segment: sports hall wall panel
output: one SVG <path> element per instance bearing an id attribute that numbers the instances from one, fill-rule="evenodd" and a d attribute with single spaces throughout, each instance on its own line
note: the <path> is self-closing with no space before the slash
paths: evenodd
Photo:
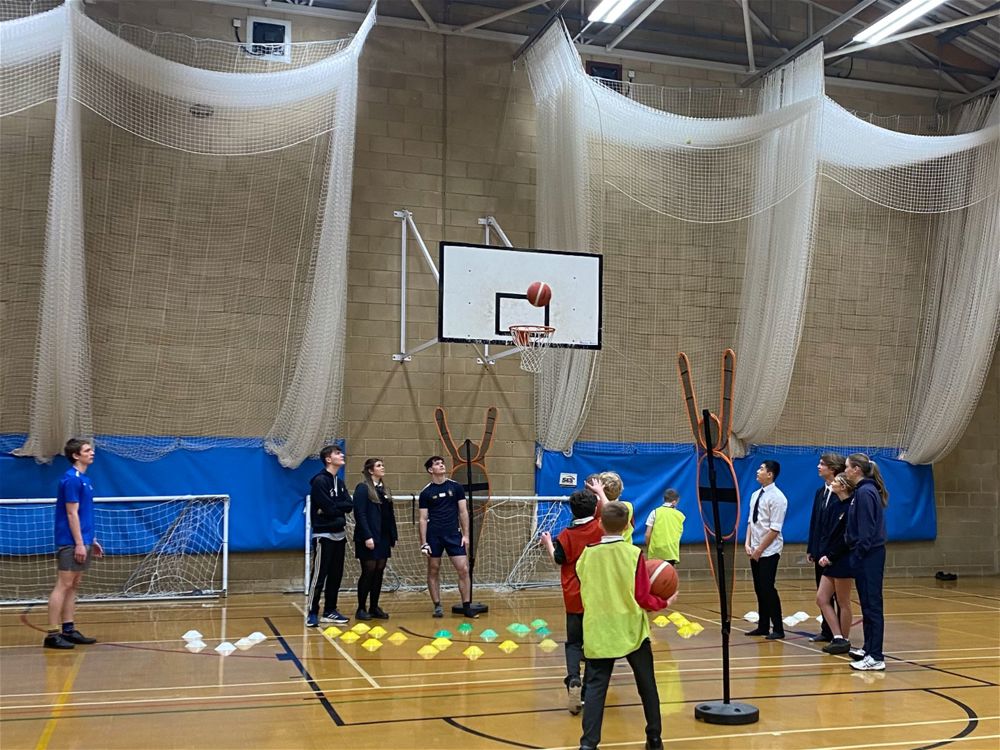
<path id="1" fill-rule="evenodd" d="M 368 455 L 385 459 L 390 486 L 405 493 L 419 490 L 427 480 L 420 464 L 427 455 L 443 452 L 433 420 L 434 407 L 445 406 L 454 436 L 479 441 L 488 405 L 499 407 L 499 421 L 488 461 L 494 493 L 528 493 L 534 490 L 534 415 L 531 381 L 512 356 L 487 369 L 476 364 L 471 347 L 439 344 L 402 365 L 390 359 L 399 348 L 399 223 L 391 212 L 409 208 L 433 255 L 439 240 L 482 242 L 478 216 L 495 215 L 515 245 L 533 247 L 535 214 L 535 120 L 533 100 L 524 71 L 510 68 L 514 45 L 375 26 L 361 58 L 348 285 L 347 364 L 344 380 L 343 435 L 348 447 L 347 480 L 353 486 Z M 1000 369 L 995 362 L 964 442 L 934 469 L 938 523 L 936 540 L 892 544 L 889 549 L 889 574 L 925 574 L 944 567 L 971 574 L 996 572 L 1000 471 Z M 792 393 L 798 404 L 812 399 L 823 408 L 786 415 L 776 439 L 793 444 L 850 444 L 852 419 L 871 418 L 891 429 L 894 380 L 870 384 L 886 390 L 885 412 L 874 416 L 851 413 L 848 381 L 826 376 L 822 362 L 827 345 L 839 335 L 824 309 L 861 298 L 870 290 L 846 290 L 841 275 L 845 258 L 856 264 L 872 256 L 862 243 L 818 257 Z M 0 258 L 0 286 L 5 314 L 1 326 L 0 433 L 25 431 L 35 331 L 9 321 L 29 321 L 37 301 L 44 216 L 23 218 L 16 236 L 9 221 L 0 222 L 5 251 Z M 655 229 L 664 244 L 688 237 L 689 263 L 659 262 L 656 284 L 632 290 L 628 305 L 605 304 L 607 325 L 620 327 L 631 316 L 678 316 L 698 289 L 730 290 L 741 273 L 738 259 L 721 274 L 717 267 L 699 267 L 694 249 L 738 241 L 739 228 L 662 226 Z M 638 380 L 626 396 L 606 378 L 627 373 L 628 363 L 607 361 L 583 439 L 617 442 L 637 438 L 602 430 L 602 416 L 624 412 L 638 429 L 664 425 L 681 441 L 686 428 L 669 351 L 656 379 Z M 86 11 L 139 25 L 230 41 L 232 17 L 247 14 L 245 9 L 195 2 L 100 2 Z M 127 259 L 114 249 L 124 217 L 102 217 L 99 206 L 88 205 L 88 239 L 107 251 L 89 270 L 92 293 L 109 296 L 107 307 L 93 311 L 95 355 L 116 348 L 115 272 Z M 4 220 L 16 210 L 19 189 L 46 189 L 53 106 L 5 121 L 0 143 L 6 156 L 15 126 L 32 144 L 20 163 L 20 183 L 0 182 L 0 204 Z M 159 398 L 143 389 L 141 348 L 114 352 L 115 367 L 100 374 L 136 386 L 95 398 L 95 419 L 122 433 Z M 301 555 L 289 552 L 235 554 L 232 564 L 233 590 L 284 588 L 301 579 Z M 283 374 L 280 366 L 267 362 L 270 380 L 238 386 L 227 399 L 225 380 L 209 384 L 232 417 L 229 426 L 234 435 L 259 436 L 266 427 L 263 410 L 247 410 L 247 398 L 266 406 Z M 237 159 L 221 168 L 248 199 L 291 215 L 309 203 L 310 184 L 301 171 L 306 155 L 287 155 L 288 177 L 276 190 L 250 191 Z M 408 343 L 413 346 L 437 333 L 436 286 L 411 242 L 409 265 Z M 880 114 L 931 115 L 934 99 L 831 86 L 827 92 L 847 108 Z M 635 61 L 626 63 L 640 84 L 701 87 L 737 84 L 736 77 L 724 73 Z M 277 3 L 261 14 L 291 19 L 296 39 L 336 38 L 352 30 L 351 25 L 282 13 Z M 610 301 L 625 299 L 621 286 L 630 277 L 645 280 L 642 237 L 635 233 L 633 257 L 608 276 Z M 183 413 L 188 384 L 179 380 L 162 417 L 184 434 L 200 434 Z M 123 172 L 144 163 L 145 147 L 126 139 L 115 145 L 114 157 Z M 86 177 L 91 184 L 105 180 L 100 123 L 90 123 L 88 137 L 96 148 Z M 166 158 L 154 175 L 165 190 L 184 190 L 183 169 Z M 704 575 L 700 544 L 685 549 L 684 575 Z M 248 286 L 260 280 L 261 257 L 247 257 L 242 272 Z M 827 212 L 850 212 L 850 197 L 839 195 L 823 204 Z M 221 329 L 239 336 L 240 310 L 229 311 Z M 900 248 L 919 240 L 920 228 L 916 222 L 897 238 Z M 288 278 L 275 277 L 264 287 L 276 294 L 290 294 Z M 241 228 L 222 226 L 219 233 L 220 253 L 237 247 L 225 238 Z M 790 566 L 783 575 L 811 577 L 812 568 Z M 401 13 L 408 3 L 382 4 L 382 12 Z M 726 327 L 714 333 L 721 350 L 731 335 Z M 899 65 L 899 81 L 914 74 Z M 791 544 L 793 561 L 804 554 Z M 839 250 L 833 237 L 824 246 Z"/>

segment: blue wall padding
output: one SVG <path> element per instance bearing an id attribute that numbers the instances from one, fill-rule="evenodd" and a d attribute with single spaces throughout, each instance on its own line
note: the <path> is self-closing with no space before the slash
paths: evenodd
<path id="1" fill-rule="evenodd" d="M 541 495 L 569 495 L 574 489 L 559 487 L 560 473 L 576 473 L 578 490 L 589 474 L 611 470 L 621 474 L 624 485 L 623 499 L 633 502 L 636 509 L 636 539 L 641 542 L 646 517 L 651 509 L 661 504 L 663 492 L 668 486 L 677 489 L 681 497 L 678 508 L 687 516 L 682 541 L 686 543 L 702 542 L 704 538 L 696 496 L 696 453 L 692 444 L 624 444 L 585 442 L 575 444 L 571 457 L 559 452 L 544 451 L 541 469 L 536 469 L 536 492 Z M 741 515 L 739 540 L 745 539 L 748 499 L 759 486 L 754 475 L 762 460 L 773 459 L 780 461 L 781 472 L 776 484 L 788 498 L 789 506 L 783 531 L 785 542 L 806 542 L 813 498 L 820 483 L 816 468 L 821 450 L 792 446 L 760 446 L 734 464 L 740 489 Z M 936 538 L 936 515 L 933 476 L 931 465 L 912 465 L 891 457 L 892 453 L 884 451 L 871 455 L 878 463 L 890 494 L 887 523 L 890 541 L 930 540 Z"/>
<path id="2" fill-rule="evenodd" d="M 309 459 L 296 469 L 285 469 L 262 445 L 247 447 L 246 440 L 235 440 L 228 446 L 225 440 L 188 438 L 186 443 L 217 446 L 196 450 L 176 450 L 155 461 L 144 462 L 101 451 L 98 436 L 96 461 L 88 471 L 98 496 L 132 496 L 198 494 L 227 494 L 231 497 L 229 526 L 230 550 L 236 552 L 302 549 L 304 534 L 304 498 L 309 489 L 309 479 L 322 468 L 318 459 Z M 10 450 L 23 444 L 23 436 L 0 435 L 0 498 L 54 498 L 60 477 L 68 467 L 66 459 L 59 455 L 48 465 L 10 455 Z M 141 539 L 126 543 L 140 546 Z"/>

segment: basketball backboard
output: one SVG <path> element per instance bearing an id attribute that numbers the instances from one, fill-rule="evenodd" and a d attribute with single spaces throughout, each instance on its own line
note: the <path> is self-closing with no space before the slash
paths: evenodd
<path id="1" fill-rule="evenodd" d="M 602 294 L 602 256 L 591 254 L 441 242 L 439 261 L 439 340 L 445 342 L 476 343 L 511 345 L 510 326 L 523 324 L 552 326 L 556 329 L 550 345 L 555 347 L 601 349 Z M 549 305 L 537 308 L 527 301 L 527 288 L 534 281 L 547 282 L 553 290 Z"/>

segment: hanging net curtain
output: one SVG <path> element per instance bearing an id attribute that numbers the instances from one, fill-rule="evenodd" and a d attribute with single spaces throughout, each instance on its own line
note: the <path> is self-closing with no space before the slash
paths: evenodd
<path id="1" fill-rule="evenodd" d="M 287 466 L 295 466 L 338 433 L 343 373 L 347 250 L 357 90 L 357 62 L 375 17 L 374 5 L 352 39 L 291 45 L 291 63 L 266 62 L 257 48 L 96 22 L 75 1 L 50 12 L 0 25 L 6 40 L 9 24 L 30 24 L 40 43 L 27 41 L 23 28 L 9 32 L 20 41 L 17 55 L 3 54 L 4 112 L 10 109 L 6 84 L 14 80 L 17 102 L 57 101 L 28 438 L 20 452 L 46 461 L 69 435 L 98 433 L 100 447 L 143 460 L 154 459 L 175 448 L 264 443 Z M 18 69 L 30 69 L 37 84 L 28 87 Z"/>
<path id="2" fill-rule="evenodd" d="M 892 132 L 849 113 L 824 95 L 822 49 L 815 48 L 768 76 L 759 90 L 680 90 L 626 86 L 618 92 L 588 78 L 563 26 L 555 24 L 525 55 L 538 113 L 538 245 L 604 254 L 604 350 L 550 358 L 536 380 L 538 442 L 549 450 L 570 450 L 575 439 L 633 443 L 687 442 L 691 437 L 678 397 L 675 353 L 689 354 L 701 405 L 718 409 L 720 352 L 735 343 L 737 363 L 734 421 L 737 452 L 750 443 L 889 448 L 915 462 L 937 461 L 961 434 L 976 403 L 995 348 L 998 307 L 998 133 L 995 110 L 969 114 L 969 132 L 940 138 Z"/>

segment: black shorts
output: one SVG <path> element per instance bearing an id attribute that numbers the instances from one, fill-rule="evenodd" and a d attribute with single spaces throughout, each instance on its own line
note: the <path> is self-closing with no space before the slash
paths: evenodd
<path id="1" fill-rule="evenodd" d="M 446 551 L 449 557 L 467 556 L 465 547 L 462 542 L 462 538 L 461 533 L 457 531 L 445 534 L 436 534 L 429 530 L 427 536 L 427 543 L 430 547 L 430 558 L 440 558 Z"/>

